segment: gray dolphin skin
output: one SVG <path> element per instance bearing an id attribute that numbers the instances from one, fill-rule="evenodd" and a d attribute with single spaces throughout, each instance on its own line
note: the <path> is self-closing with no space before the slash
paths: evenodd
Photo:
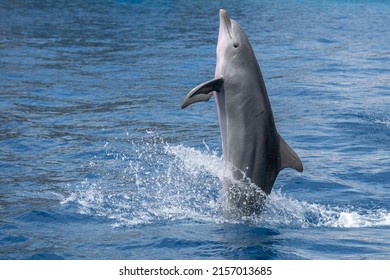
<path id="1" fill-rule="evenodd" d="M 218 42 L 216 54 L 216 66 L 214 79 L 203 83 L 191 90 L 183 101 L 182 109 L 196 102 L 209 100 L 214 94 L 221 133 L 224 167 L 223 184 L 224 182 L 223 192 L 225 200 L 225 212 L 236 213 L 241 216 L 248 216 L 258 212 L 262 206 L 266 195 L 270 194 L 278 173 L 284 168 L 289 167 L 301 172 L 303 171 L 302 163 L 297 155 L 277 132 L 271 107 L 262 75 L 254 53 L 245 33 L 237 22 L 230 19 L 226 11 L 221 8 Z"/>

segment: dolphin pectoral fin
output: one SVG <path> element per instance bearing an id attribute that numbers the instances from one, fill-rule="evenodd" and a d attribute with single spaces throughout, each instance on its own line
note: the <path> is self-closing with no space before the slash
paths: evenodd
<path id="1" fill-rule="evenodd" d="M 182 110 L 183 109 L 192 104 L 198 102 L 204 101 L 208 101 L 211 97 L 213 94 L 212 90 L 211 92 L 202 94 L 196 93 L 195 95 L 191 94 L 190 96 L 191 91 L 184 100 L 181 106 Z"/>
<path id="2" fill-rule="evenodd" d="M 224 81 L 222 77 L 218 78 L 216 78 L 209 81 L 203 83 L 199 85 L 190 91 L 185 98 L 181 106 L 182 109 L 194 103 L 202 101 L 208 101 L 211 97 L 212 96 L 214 91 L 219 91 Z"/>
<path id="3" fill-rule="evenodd" d="M 301 172 L 303 171 L 303 166 L 301 161 L 299 157 L 280 135 L 278 134 L 279 141 L 280 145 L 279 149 L 280 161 L 280 168 L 279 170 L 289 167 Z"/>

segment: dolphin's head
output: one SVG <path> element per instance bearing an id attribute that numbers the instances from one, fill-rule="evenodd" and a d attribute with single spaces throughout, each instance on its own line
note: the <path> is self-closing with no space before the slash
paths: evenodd
<path id="1" fill-rule="evenodd" d="M 230 69 L 241 66 L 238 64 L 244 63 L 250 58 L 252 59 L 254 56 L 252 48 L 247 37 L 245 33 L 239 24 L 235 21 L 230 18 L 225 10 L 221 9 L 219 14 L 220 16 L 220 21 L 218 41 L 217 50 L 217 68 L 216 70 L 218 74 L 226 78 L 224 69 Z"/>

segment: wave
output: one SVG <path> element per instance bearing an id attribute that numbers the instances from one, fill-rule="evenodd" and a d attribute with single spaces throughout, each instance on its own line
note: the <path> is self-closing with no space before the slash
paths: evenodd
<path id="1" fill-rule="evenodd" d="M 223 214 L 221 194 L 222 159 L 215 151 L 211 151 L 206 144 L 204 151 L 180 145 L 167 144 L 159 136 L 153 134 L 137 143 L 131 142 L 130 150 L 124 149 L 120 152 L 113 152 L 119 148 L 106 144 L 107 151 L 104 159 L 91 163 L 98 179 L 86 179 L 81 183 L 74 186 L 68 186 L 69 193 L 61 198 L 61 203 L 65 205 L 73 205 L 80 214 L 100 217 L 109 220 L 113 227 L 123 227 L 170 222 L 190 221 L 204 223 L 249 223 L 255 226 L 278 228 L 306 228 L 315 227 L 352 228 L 390 226 L 390 214 L 388 210 L 381 208 L 372 209 L 358 208 L 353 205 L 342 206 L 328 205 L 299 200 L 283 193 L 280 187 L 275 189 L 267 199 L 263 213 L 237 220 L 226 219 Z"/>

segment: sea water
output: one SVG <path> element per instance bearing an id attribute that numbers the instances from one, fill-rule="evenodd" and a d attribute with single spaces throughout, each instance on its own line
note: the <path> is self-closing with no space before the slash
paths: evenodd
<path id="1" fill-rule="evenodd" d="M 390 30 L 390 3 L 386 1 L 56 1 L 0 1 L 0 259 L 390 259 Z M 220 8 L 224 8 L 245 30 L 262 69 L 278 131 L 303 160 L 303 174 L 287 169 L 281 172 L 261 214 L 245 219 L 228 220 L 224 217 L 221 196 L 222 155 L 219 129 L 214 101 L 195 104 L 182 111 L 180 105 L 187 92 L 200 83 L 213 78 Z"/>

